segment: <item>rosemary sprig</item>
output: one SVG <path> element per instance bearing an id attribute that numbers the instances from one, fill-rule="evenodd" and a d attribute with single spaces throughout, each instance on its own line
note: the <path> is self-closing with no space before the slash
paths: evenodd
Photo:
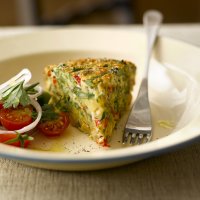
<path id="1" fill-rule="evenodd" d="M 21 82 L 14 84 L 13 84 L 9 87 L 2 91 L 2 93 L 0 97 L 3 102 L 4 109 L 5 108 L 9 108 L 11 107 L 16 108 L 20 103 L 22 106 L 26 106 L 29 105 L 31 101 L 30 100 L 29 94 L 34 94 L 38 92 L 35 89 L 35 87 L 40 83 L 36 83 L 31 85 L 27 87 L 23 87 L 24 81 L 21 81 Z"/>

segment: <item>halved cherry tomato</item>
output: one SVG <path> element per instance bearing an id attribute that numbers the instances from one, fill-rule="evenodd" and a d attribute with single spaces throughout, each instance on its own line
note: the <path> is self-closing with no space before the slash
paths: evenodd
<path id="1" fill-rule="evenodd" d="M 3 109 L 3 102 L 0 101 L 0 110 Z M 0 120 L 0 124 L 1 126 L 1 122 Z"/>
<path id="2" fill-rule="evenodd" d="M 30 106 L 22 107 L 24 106 L 19 106 L 16 108 L 7 108 L 9 109 L 2 108 L 0 111 L 0 120 L 2 125 L 8 130 L 17 130 L 22 128 L 32 123 L 32 107 Z"/>
<path id="3" fill-rule="evenodd" d="M 3 102 L 0 101 L 0 111 L 3 107 Z"/>
<path id="4" fill-rule="evenodd" d="M 7 141 L 8 143 L 8 144 L 13 146 L 20 147 L 21 147 L 21 144 L 19 139 L 18 138 L 18 134 L 0 134 L 0 143 L 5 143 L 5 145 Z M 30 143 L 30 141 L 28 140 L 24 140 L 24 147 L 26 148 Z M 12 141 L 14 142 L 10 143 L 8 142 L 12 140 Z"/>
<path id="5" fill-rule="evenodd" d="M 68 127 L 69 123 L 70 123 L 69 118 L 67 114 L 62 112 L 59 116 L 58 119 L 49 121 L 42 122 L 38 124 L 38 128 L 40 132 L 41 131 L 44 135 L 49 136 L 58 136 L 63 133 L 66 128 Z"/>

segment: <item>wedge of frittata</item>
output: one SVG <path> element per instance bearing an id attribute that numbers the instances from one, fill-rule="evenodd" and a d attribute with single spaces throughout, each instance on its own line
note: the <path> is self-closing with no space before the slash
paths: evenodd
<path id="1" fill-rule="evenodd" d="M 106 59 L 94 59 L 86 58 L 88 59 L 69 60 L 58 65 L 50 65 L 45 68 L 45 76 L 46 88 L 52 96 L 51 102 L 58 105 L 61 107 L 66 109 L 69 114 L 72 125 L 76 127 L 80 130 L 86 133 L 95 141 L 100 144 L 105 145 L 109 138 L 110 138 L 118 120 L 129 105 L 131 100 L 131 93 L 135 80 L 135 76 L 136 68 L 134 64 L 130 62 L 122 60 Z"/>

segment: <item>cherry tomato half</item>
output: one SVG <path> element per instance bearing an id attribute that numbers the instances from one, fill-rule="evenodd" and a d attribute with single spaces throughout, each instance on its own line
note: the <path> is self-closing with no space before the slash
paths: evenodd
<path id="1" fill-rule="evenodd" d="M 22 128 L 32 123 L 32 110 L 31 106 L 25 106 L 27 107 L 19 106 L 16 108 L 7 108 L 9 109 L 2 108 L 0 111 L 0 120 L 2 125 L 8 130 L 17 130 Z"/>
<path id="2" fill-rule="evenodd" d="M 44 135 L 49 136 L 58 136 L 63 133 L 66 128 L 68 127 L 70 122 L 69 119 L 68 115 L 62 112 L 59 116 L 58 119 L 49 121 L 42 122 L 38 124 L 38 128 L 40 132 L 41 131 Z"/>
<path id="3" fill-rule="evenodd" d="M 0 101 L 0 111 L 3 107 L 3 102 Z"/>
<path id="4" fill-rule="evenodd" d="M 0 110 L 3 109 L 3 102 L 0 101 Z M 0 120 L 0 124 L 1 126 L 1 122 Z"/>
<path id="5" fill-rule="evenodd" d="M 10 145 L 18 147 L 21 147 L 21 144 L 19 140 L 18 139 L 18 135 L 16 134 L 0 134 L 0 143 L 5 143 L 11 140 L 15 140 L 14 142 L 9 144 Z M 30 141 L 29 140 L 25 140 L 24 143 L 24 148 L 25 148 L 29 145 Z"/>

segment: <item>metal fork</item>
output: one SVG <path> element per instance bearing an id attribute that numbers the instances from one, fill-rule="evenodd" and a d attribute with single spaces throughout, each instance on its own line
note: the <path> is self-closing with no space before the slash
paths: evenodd
<path id="1" fill-rule="evenodd" d="M 139 91 L 138 95 L 133 106 L 126 124 L 123 136 L 123 144 L 127 143 L 130 136 L 130 144 L 140 144 L 145 143 L 150 141 L 152 136 L 152 126 L 151 113 L 149 101 L 148 96 L 148 74 L 151 55 L 152 50 L 159 30 L 160 25 L 162 21 L 162 14 L 159 12 L 154 10 L 150 10 L 145 13 L 143 17 L 143 23 L 146 30 L 147 36 L 147 48 L 146 65 Z"/>

